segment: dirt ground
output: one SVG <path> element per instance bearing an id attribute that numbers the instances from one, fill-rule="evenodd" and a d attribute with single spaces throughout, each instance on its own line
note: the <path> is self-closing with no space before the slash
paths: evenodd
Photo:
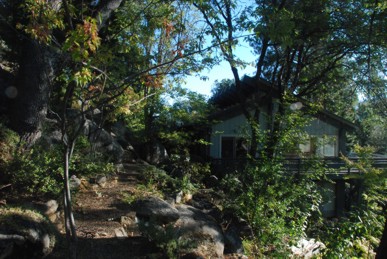
<path id="1" fill-rule="evenodd" d="M 96 184 L 90 184 L 83 181 L 80 190 L 75 196 L 73 200 L 74 210 L 74 217 L 76 222 L 78 241 L 78 245 L 77 252 L 78 258 L 99 259 L 146 258 L 160 258 L 162 255 L 155 245 L 142 236 L 139 232 L 135 222 L 135 213 L 127 203 L 122 200 L 124 194 L 131 193 L 138 183 L 138 177 L 144 166 L 126 164 L 124 172 L 118 174 L 114 177 L 108 178 L 106 184 L 102 187 Z M 59 225 L 63 240 L 47 258 L 65 258 L 67 249 L 66 243 L 64 241 L 64 233 L 63 226 Z M 127 234 L 127 237 L 117 237 L 115 231 L 123 227 Z"/>

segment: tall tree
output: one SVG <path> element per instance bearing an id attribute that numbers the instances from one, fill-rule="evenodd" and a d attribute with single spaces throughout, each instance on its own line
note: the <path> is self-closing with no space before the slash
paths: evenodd
<path id="1" fill-rule="evenodd" d="M 87 26 L 86 20 L 99 17 L 101 21 L 99 30 L 103 28 L 111 17 L 112 12 L 120 6 L 122 0 L 98 1 L 45 1 L 19 0 L 17 1 L 2 1 L 0 7 L 2 16 L 0 28 L 2 38 L 9 49 L 8 55 L 10 64 L 15 64 L 14 68 L 15 80 L 14 85 L 17 92 L 10 102 L 9 112 L 13 128 L 21 135 L 23 140 L 29 145 L 33 144 L 41 134 L 42 126 L 47 114 L 49 97 L 54 84 L 54 80 L 62 70 L 61 63 L 68 58 L 68 54 L 62 50 L 67 37 L 81 26 Z"/>
<path id="2" fill-rule="evenodd" d="M 237 64 L 241 64 L 233 52 L 241 32 L 251 32 L 247 39 L 257 56 L 256 67 L 256 80 L 266 79 L 279 95 L 279 114 L 284 114 L 283 108 L 286 96 L 293 95 L 304 98 L 315 103 L 321 103 L 321 97 L 328 93 L 337 91 L 342 85 L 331 83 L 339 72 L 350 66 L 354 74 L 352 81 L 365 72 L 351 65 L 354 59 L 363 61 L 363 68 L 375 68 L 371 71 L 378 71 L 383 72 L 382 66 L 377 65 L 384 62 L 380 54 L 385 50 L 385 34 L 382 34 L 384 22 L 385 6 L 377 1 L 257 1 L 245 5 L 242 12 L 235 1 L 229 0 L 218 0 L 209 2 L 193 1 L 195 6 L 200 10 L 207 25 L 209 33 L 218 44 L 225 60 L 229 62 L 231 70 L 234 75 L 236 88 L 240 88 L 240 77 Z M 275 148 L 281 126 L 281 120 L 273 120 L 271 143 L 269 143 L 267 152 L 272 156 L 276 153 Z M 258 104 L 253 115 L 244 109 L 245 117 L 253 124 L 260 112 Z M 374 84 L 367 89 L 378 90 L 378 85 Z M 251 154 L 255 154 L 256 145 L 252 145 Z M 244 100 L 239 98 L 243 109 Z M 256 135 L 252 126 L 252 137 Z"/>

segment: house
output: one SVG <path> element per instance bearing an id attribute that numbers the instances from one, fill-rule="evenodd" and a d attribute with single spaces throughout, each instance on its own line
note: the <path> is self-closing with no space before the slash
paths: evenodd
<path id="1" fill-rule="evenodd" d="M 235 87 L 228 88 L 212 98 L 212 102 L 217 105 L 220 109 L 210 117 L 215 123 L 211 126 L 209 139 L 211 143 L 208 153 L 212 161 L 214 170 L 222 174 L 243 168 L 244 158 L 248 148 L 247 139 L 251 132 L 246 118 L 243 114 L 241 106 L 237 102 L 241 98 L 245 98 L 247 110 L 250 106 L 249 102 L 259 102 L 259 125 L 261 129 L 267 129 L 271 127 L 271 117 L 278 109 L 275 99 L 279 97 L 276 90 L 270 87 L 268 83 L 262 80 L 257 82 L 254 78 L 244 77 L 241 88 L 238 93 Z M 346 193 L 356 191 L 355 182 L 346 181 L 343 175 L 348 172 L 343 170 L 344 164 L 338 156 L 348 154 L 346 134 L 356 130 L 356 125 L 328 111 L 318 111 L 313 117 L 310 124 L 304 128 L 308 137 L 300 143 L 298 147 L 302 153 L 302 157 L 292 153 L 288 154 L 284 163 L 290 171 L 299 173 L 303 167 L 303 163 L 308 157 L 317 156 L 324 158 L 328 167 L 335 168 L 334 173 L 329 175 L 332 181 L 319 183 L 326 194 L 326 199 L 321 208 L 324 215 L 328 217 L 341 216 L 348 205 Z M 302 101 L 294 103 L 292 108 L 298 109 L 306 105 Z"/>

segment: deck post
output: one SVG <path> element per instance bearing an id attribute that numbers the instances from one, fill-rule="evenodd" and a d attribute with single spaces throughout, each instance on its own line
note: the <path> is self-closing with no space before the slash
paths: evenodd
<path id="1" fill-rule="evenodd" d="M 341 217 L 344 215 L 345 205 L 345 199 L 346 201 L 345 192 L 345 180 L 341 179 L 340 179 L 336 181 L 336 213 L 337 217 Z"/>

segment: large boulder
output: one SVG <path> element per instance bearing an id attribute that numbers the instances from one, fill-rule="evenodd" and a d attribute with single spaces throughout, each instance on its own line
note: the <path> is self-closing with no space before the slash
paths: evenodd
<path id="1" fill-rule="evenodd" d="M 169 156 L 167 151 L 163 144 L 159 142 L 154 142 L 156 143 L 149 143 L 145 146 L 147 147 L 145 151 L 146 153 L 146 161 L 152 164 L 156 165 L 161 163 L 169 159 Z"/>
<path id="2" fill-rule="evenodd" d="M 223 258 L 224 246 L 224 241 L 222 229 L 214 219 L 200 210 L 188 205 L 177 205 L 176 207 L 156 197 L 148 197 L 135 202 L 136 215 L 140 228 L 144 235 L 156 242 L 162 242 L 167 243 L 171 241 L 179 242 L 179 247 L 180 251 L 177 251 L 182 258 L 213 258 Z M 171 238 L 174 240 L 167 240 Z"/>
<path id="3" fill-rule="evenodd" d="M 141 221 L 150 221 L 153 223 L 162 225 L 174 222 L 179 218 L 179 213 L 177 209 L 172 206 L 172 205 L 161 199 L 156 197 L 147 197 L 135 202 L 134 206 L 136 213 L 136 217 Z"/>
<path id="4" fill-rule="evenodd" d="M 54 247 L 56 239 L 56 231 L 54 226 L 42 215 L 35 211 L 18 208 L 0 208 L 0 258 L 42 258 L 51 253 Z"/>
<path id="5" fill-rule="evenodd" d="M 195 255 L 196 257 L 211 258 L 223 258 L 224 246 L 224 239 L 222 229 L 212 217 L 204 213 L 200 210 L 188 205 L 180 205 L 176 207 L 179 213 L 179 218 L 175 224 L 175 230 L 180 234 L 180 239 L 186 241 L 193 246 L 186 251 L 182 251 L 187 255 Z"/>
<path id="6" fill-rule="evenodd" d="M 117 142 L 109 132 L 104 129 L 99 127 L 97 124 L 90 120 L 86 120 L 84 126 L 84 134 L 88 139 L 92 145 L 96 150 L 101 151 L 107 154 L 111 157 L 113 161 L 121 161 L 124 154 L 124 150 L 121 145 Z"/>

